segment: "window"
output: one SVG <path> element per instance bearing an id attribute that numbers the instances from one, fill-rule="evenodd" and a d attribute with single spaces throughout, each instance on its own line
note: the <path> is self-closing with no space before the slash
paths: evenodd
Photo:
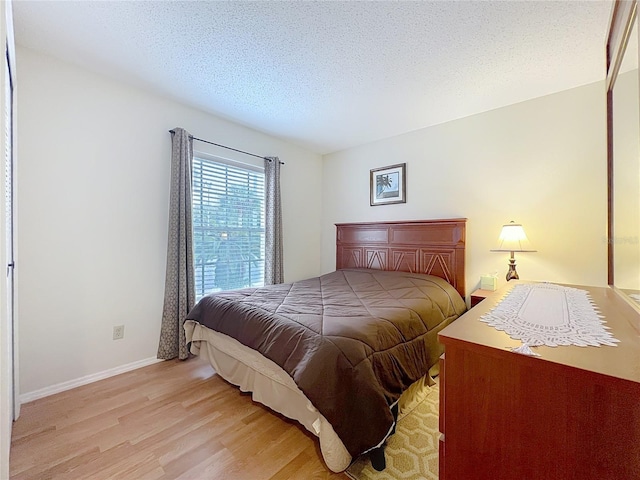
<path id="1" fill-rule="evenodd" d="M 193 160 L 192 182 L 193 186 L 193 220 L 195 283 L 197 299 L 213 291 L 227 290 L 264 285 L 264 252 L 265 248 L 264 225 L 264 171 L 256 167 L 234 165 L 219 159 L 214 160 L 195 156 Z"/>

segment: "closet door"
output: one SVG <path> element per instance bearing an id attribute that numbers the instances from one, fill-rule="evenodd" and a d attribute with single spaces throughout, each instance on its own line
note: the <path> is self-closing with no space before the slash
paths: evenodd
<path id="1" fill-rule="evenodd" d="M 18 418 L 20 408 L 17 372 L 16 323 L 14 301 L 14 273 L 15 267 L 14 250 L 14 227 L 15 223 L 14 206 L 15 191 L 14 184 L 14 150 L 13 146 L 14 132 L 14 80 L 10 52 L 8 47 L 5 52 L 6 58 L 5 69 L 4 116 L 5 136 L 5 223 L 6 273 L 6 297 L 5 302 L 11 340 L 13 361 L 12 378 L 13 403 L 12 407 L 14 419 Z"/>
<path id="2" fill-rule="evenodd" d="M 610 286 L 640 312 L 640 107 L 640 25 L 637 0 L 617 0 L 613 5 L 607 45 L 607 124 L 608 146 L 608 273 Z"/>

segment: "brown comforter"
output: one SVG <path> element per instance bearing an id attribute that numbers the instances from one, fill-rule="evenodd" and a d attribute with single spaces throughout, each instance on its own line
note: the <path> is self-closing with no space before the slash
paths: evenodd
<path id="1" fill-rule="evenodd" d="M 186 318 L 234 338 L 273 361 L 290 374 L 300 389 L 331 424 L 349 452 L 354 457 L 380 444 L 389 433 L 395 421 L 389 407 L 409 385 L 426 374 L 443 352 L 437 341 L 437 332 L 465 311 L 465 303 L 455 289 L 441 278 L 427 275 L 373 270 L 340 270 L 320 277 L 292 283 L 211 294 L 201 299 Z"/>

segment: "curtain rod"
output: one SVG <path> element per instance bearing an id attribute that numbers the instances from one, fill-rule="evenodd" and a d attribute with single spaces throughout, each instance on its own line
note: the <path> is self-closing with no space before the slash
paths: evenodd
<path id="1" fill-rule="evenodd" d="M 234 151 L 248 155 L 258 158 L 261 158 L 266 160 L 271 161 L 271 159 L 266 157 L 251 153 L 223 145 L 195 137 L 193 135 L 189 135 L 190 138 L 194 140 L 209 144 L 216 146 Z M 169 130 L 170 133 L 174 134 L 176 130 Z M 284 165 L 284 162 L 279 161 L 281 165 Z"/>

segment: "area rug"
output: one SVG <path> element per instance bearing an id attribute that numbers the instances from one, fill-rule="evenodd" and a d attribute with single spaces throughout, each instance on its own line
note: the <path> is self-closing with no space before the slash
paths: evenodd
<path id="1" fill-rule="evenodd" d="M 439 396 L 438 383 L 429 390 L 428 396 L 411 410 L 399 418 L 396 431 L 388 440 L 385 448 L 386 466 L 385 471 L 379 472 L 372 468 L 369 458 L 365 455 L 354 462 L 346 471 L 347 475 L 355 480 L 418 480 L 429 479 L 438 480 L 438 444 L 440 435 L 439 430 Z"/>

